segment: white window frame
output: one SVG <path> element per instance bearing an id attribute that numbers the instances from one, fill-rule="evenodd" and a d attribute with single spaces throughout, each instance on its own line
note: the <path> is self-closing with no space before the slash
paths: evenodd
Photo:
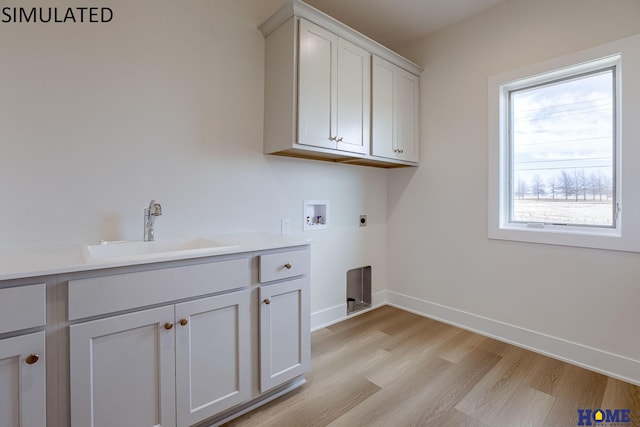
<path id="1" fill-rule="evenodd" d="M 537 243 L 640 252 L 640 187 L 629 186 L 623 190 L 625 183 L 640 183 L 640 136 L 640 41 L 640 34 L 597 47 L 491 77 L 488 82 L 489 108 L 489 191 L 488 238 Z M 510 166 L 509 108 L 508 104 L 510 91 L 605 68 L 615 66 L 616 91 L 615 96 L 615 191 L 619 210 L 614 227 L 594 227 L 590 226 L 537 224 L 533 226 L 525 223 L 510 222 L 509 213 L 510 194 L 509 189 Z M 623 149 L 625 162 L 629 167 L 623 168 Z"/>

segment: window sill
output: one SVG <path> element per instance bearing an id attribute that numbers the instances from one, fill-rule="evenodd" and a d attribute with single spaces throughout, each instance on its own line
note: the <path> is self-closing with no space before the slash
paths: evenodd
<path id="1" fill-rule="evenodd" d="M 490 229 L 488 235 L 489 239 L 503 240 L 542 244 L 589 248 L 621 251 L 640 252 L 640 248 L 637 243 L 629 242 L 629 239 L 623 239 L 619 229 L 593 229 L 586 227 L 560 226 L 546 226 L 542 228 L 533 228 L 529 227 L 525 224 L 510 224 L 499 228 Z"/>

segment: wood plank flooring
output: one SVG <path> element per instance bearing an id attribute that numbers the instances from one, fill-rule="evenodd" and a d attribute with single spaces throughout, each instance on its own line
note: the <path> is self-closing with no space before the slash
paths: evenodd
<path id="1" fill-rule="evenodd" d="M 578 409 L 631 409 L 632 424 L 618 424 L 629 427 L 640 426 L 640 387 L 595 373 L 513 346 L 388 306 L 384 306 L 312 334 L 312 370 L 304 387 L 228 423 L 227 427 L 262 426 L 356 426 L 521 427 L 572 427 L 578 424 Z"/>

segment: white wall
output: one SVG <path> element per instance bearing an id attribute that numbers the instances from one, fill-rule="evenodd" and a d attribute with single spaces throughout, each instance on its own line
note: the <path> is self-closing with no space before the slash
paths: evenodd
<path id="1" fill-rule="evenodd" d="M 636 339 L 640 318 L 640 254 L 499 241 L 487 239 L 487 128 L 487 80 L 489 76 L 590 47 L 640 32 L 640 3 L 636 0 L 509 0 L 494 8 L 408 46 L 403 53 L 425 68 L 421 81 L 421 163 L 419 169 L 390 171 L 388 201 L 389 278 L 390 300 L 413 306 L 416 310 L 440 316 L 494 334 L 513 334 L 505 338 L 540 348 L 533 340 L 550 338 L 553 342 L 545 350 L 640 383 L 640 341 Z M 588 347 L 621 356 L 600 362 L 596 359 L 607 354 L 592 351 Z M 577 354 L 584 350 L 587 354 L 583 359 Z"/>
<path id="2" fill-rule="evenodd" d="M 0 246 L 49 245 L 142 238 L 142 211 L 153 197 L 162 203 L 164 215 L 157 219 L 157 237 L 223 232 L 250 231 L 280 232 L 280 218 L 291 218 L 293 231 L 302 232 L 303 199 L 327 199 L 331 202 L 331 229 L 304 233 L 315 240 L 312 249 L 312 312 L 346 303 L 345 278 L 347 269 L 372 264 L 376 291 L 386 288 L 386 170 L 262 155 L 264 39 L 256 27 L 280 7 L 284 0 L 191 0 L 187 2 L 168 0 L 114 0 L 107 3 L 114 11 L 113 21 L 105 24 L 0 24 Z M 359 214 L 368 214 L 369 227 L 358 228 Z M 69 7 L 70 2 L 54 1 L 45 6 Z M 41 2 L 17 2 L 22 7 L 39 6 Z"/>
<path id="3" fill-rule="evenodd" d="M 375 293 L 387 288 L 387 256 L 391 291 L 605 351 L 640 361 L 640 344 L 633 334 L 640 323 L 639 300 L 640 255 L 636 254 L 487 240 L 487 76 L 640 32 L 640 4 L 635 0 L 513 0 L 407 47 L 405 54 L 426 67 L 422 79 L 422 157 L 419 169 L 384 170 L 262 155 L 264 39 L 256 27 L 281 5 L 281 0 L 194 0 L 187 3 L 167 0 L 113 0 L 114 20 L 108 24 L 0 24 L 0 247 L 78 243 L 103 239 L 138 239 L 142 233 L 142 211 L 152 197 L 163 203 L 164 215 L 157 220 L 158 236 L 237 231 L 279 231 L 279 219 L 291 217 L 293 230 L 302 230 L 302 199 L 330 199 L 332 228 L 304 234 L 316 240 L 312 248 L 312 313 L 343 305 L 345 270 L 364 265 L 373 265 Z M 369 227 L 358 228 L 359 214 L 368 213 Z M 40 5 L 35 2 L 20 2 L 20 6 Z"/>

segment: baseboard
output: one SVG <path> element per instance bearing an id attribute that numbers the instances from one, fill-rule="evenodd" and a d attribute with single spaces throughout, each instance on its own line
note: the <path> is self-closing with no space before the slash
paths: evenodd
<path id="1" fill-rule="evenodd" d="M 314 331 L 344 320 L 346 317 L 347 305 L 348 304 L 344 303 L 315 312 L 311 314 L 311 331 Z"/>
<path id="2" fill-rule="evenodd" d="M 634 384 L 640 385 L 640 361 L 604 351 L 520 327 L 438 304 L 391 291 L 386 291 L 387 304 L 420 315 L 452 325 L 554 358 Z"/>
<path id="3" fill-rule="evenodd" d="M 315 312 L 311 314 L 311 330 L 312 332 L 342 321 L 354 316 L 362 314 L 386 304 L 387 302 L 387 291 L 385 290 L 372 295 L 372 304 L 371 308 L 357 312 L 347 316 L 347 303 L 340 304 Z"/>

